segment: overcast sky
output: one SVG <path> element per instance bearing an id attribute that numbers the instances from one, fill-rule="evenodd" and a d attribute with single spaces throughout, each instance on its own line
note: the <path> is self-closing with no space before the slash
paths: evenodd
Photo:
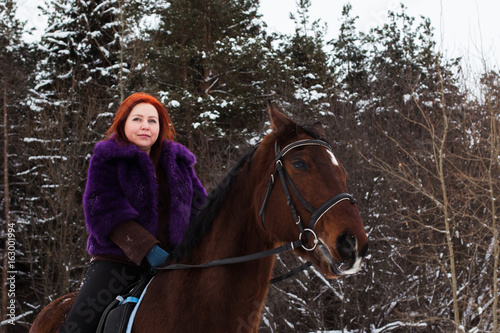
<path id="1" fill-rule="evenodd" d="M 402 1 L 408 8 L 407 12 L 410 16 L 417 17 L 422 15 L 430 19 L 435 29 L 435 38 L 440 51 L 449 57 L 462 56 L 471 62 L 477 62 L 481 58 L 485 59 L 490 67 L 496 66 L 497 71 L 500 64 L 500 0 L 409 0 L 405 1 L 383 0 L 349 0 L 353 7 L 353 15 L 359 16 L 357 23 L 358 29 L 364 32 L 368 32 L 370 28 L 383 24 L 387 19 L 387 11 L 392 10 L 399 10 L 399 5 Z M 294 30 L 294 22 L 288 17 L 291 12 L 296 13 L 296 0 L 260 0 L 260 11 L 263 15 L 264 20 L 272 30 L 291 34 Z M 328 25 L 328 31 L 327 40 L 337 37 L 342 8 L 347 1 L 331 0 L 311 0 L 310 16 L 311 20 L 319 19 Z M 41 16 L 36 7 L 40 0 L 17 0 L 18 8 L 18 16 L 28 21 L 27 28 L 36 27 L 43 31 L 47 21 Z M 42 32 L 38 32 L 28 40 L 38 39 Z"/>

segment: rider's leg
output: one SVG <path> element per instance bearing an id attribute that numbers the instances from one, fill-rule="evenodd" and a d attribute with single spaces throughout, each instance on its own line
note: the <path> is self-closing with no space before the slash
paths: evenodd
<path id="1" fill-rule="evenodd" d="M 80 290 L 73 306 L 65 322 L 61 327 L 59 333 L 88 333 L 96 331 L 101 315 L 108 305 L 130 284 L 138 280 L 141 272 L 143 268 L 115 262 L 107 261 L 94 261 L 91 264 L 83 280 Z"/>

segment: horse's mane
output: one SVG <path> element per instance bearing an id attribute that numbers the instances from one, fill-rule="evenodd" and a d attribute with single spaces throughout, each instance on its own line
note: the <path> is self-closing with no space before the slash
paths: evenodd
<path id="1" fill-rule="evenodd" d="M 178 262 L 186 258 L 189 258 L 191 249 L 200 243 L 204 235 L 211 230 L 214 220 L 226 198 L 229 191 L 238 175 L 246 164 L 248 170 L 253 156 L 259 144 L 257 144 L 245 155 L 232 168 L 222 181 L 208 195 L 205 203 L 198 214 L 190 223 L 185 233 L 181 242 L 171 254 L 170 258 Z M 273 133 L 276 138 L 297 133 L 297 127 L 299 127 L 308 135 L 315 139 L 320 139 L 326 141 L 319 133 L 314 130 L 312 126 L 296 126 L 288 126 Z"/>
<path id="2" fill-rule="evenodd" d="M 181 242 L 172 253 L 171 256 L 174 260 L 178 261 L 190 255 L 190 251 L 195 245 L 199 244 L 202 238 L 207 232 L 211 230 L 213 222 L 220 208 L 224 202 L 230 189 L 238 175 L 246 164 L 248 169 L 253 155 L 258 146 L 258 143 L 245 155 L 241 158 L 239 162 L 235 164 L 222 181 L 208 195 L 205 203 L 198 214 L 190 223 Z"/>

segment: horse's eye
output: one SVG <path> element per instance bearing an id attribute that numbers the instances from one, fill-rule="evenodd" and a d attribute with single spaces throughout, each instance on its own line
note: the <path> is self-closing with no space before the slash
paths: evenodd
<path id="1" fill-rule="evenodd" d="M 293 160 L 292 164 L 296 169 L 303 170 L 307 170 L 307 165 L 303 160 L 299 159 L 294 161 Z"/>

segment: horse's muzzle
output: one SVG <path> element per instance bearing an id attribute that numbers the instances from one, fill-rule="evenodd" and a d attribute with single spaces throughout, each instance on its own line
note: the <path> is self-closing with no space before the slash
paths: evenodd
<path id="1" fill-rule="evenodd" d="M 354 237 L 348 234 L 340 235 L 336 242 L 336 250 L 342 260 L 337 260 L 331 252 L 327 245 L 325 245 L 320 239 L 318 250 L 323 258 L 324 262 L 328 263 L 328 269 L 333 276 L 338 277 L 357 273 L 361 268 L 361 263 L 363 258 L 366 254 L 368 249 L 368 243 L 364 244 L 363 248 L 359 250 L 358 242 Z"/>

